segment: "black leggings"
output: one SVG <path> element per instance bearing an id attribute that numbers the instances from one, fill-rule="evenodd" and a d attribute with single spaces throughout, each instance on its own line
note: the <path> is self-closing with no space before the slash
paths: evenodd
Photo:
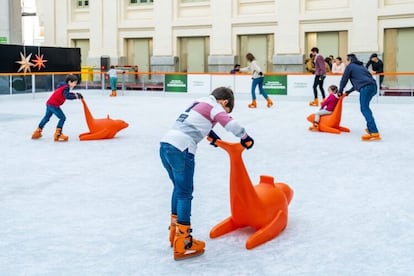
<path id="1" fill-rule="evenodd" d="M 325 76 L 319 76 L 315 75 L 314 83 L 313 86 L 314 98 L 317 99 L 318 97 L 318 93 L 317 88 L 319 85 L 320 92 L 321 90 L 322 98 L 325 98 L 325 92 L 323 87 Z"/>

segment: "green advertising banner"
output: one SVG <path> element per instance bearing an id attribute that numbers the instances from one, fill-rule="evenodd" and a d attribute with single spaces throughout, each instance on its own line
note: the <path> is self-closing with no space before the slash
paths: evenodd
<path id="1" fill-rule="evenodd" d="M 265 74 L 264 80 L 263 87 L 265 91 L 267 94 L 276 95 L 287 95 L 287 76 L 285 75 L 280 76 L 276 75 L 272 75 L 266 76 Z"/>
<path id="2" fill-rule="evenodd" d="M 0 43 L 3 44 L 7 44 L 7 37 L 0 37 Z"/>
<path id="3" fill-rule="evenodd" d="M 182 92 L 186 93 L 187 91 L 187 75 L 185 74 L 167 74 L 165 75 L 164 88 L 165 92 Z"/>

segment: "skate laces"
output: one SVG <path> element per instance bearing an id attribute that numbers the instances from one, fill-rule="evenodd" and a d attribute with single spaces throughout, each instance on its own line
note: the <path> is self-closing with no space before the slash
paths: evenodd
<path id="1" fill-rule="evenodd" d="M 192 230 L 190 227 L 188 230 L 188 235 L 185 239 L 184 241 L 185 249 L 190 249 L 192 246 L 193 242 L 193 238 L 191 234 L 189 234 L 193 231 Z"/>
<path id="2" fill-rule="evenodd" d="M 193 240 L 192 235 L 188 235 L 184 241 L 184 245 L 185 249 L 191 249 L 193 242 Z"/>

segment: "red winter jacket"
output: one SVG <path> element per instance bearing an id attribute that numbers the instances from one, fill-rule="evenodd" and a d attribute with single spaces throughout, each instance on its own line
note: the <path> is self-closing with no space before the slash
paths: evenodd
<path id="1" fill-rule="evenodd" d="M 77 98 L 76 94 L 71 92 L 70 91 L 69 85 L 65 84 L 58 87 L 49 98 L 46 103 L 48 105 L 54 106 L 55 107 L 59 107 L 64 103 L 66 99 L 72 100 Z"/>

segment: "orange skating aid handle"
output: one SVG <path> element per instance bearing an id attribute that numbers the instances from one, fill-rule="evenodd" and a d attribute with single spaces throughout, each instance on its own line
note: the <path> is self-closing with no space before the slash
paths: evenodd
<path id="1" fill-rule="evenodd" d="M 231 156 L 231 153 L 241 153 L 245 148 L 238 142 L 229 142 L 218 139 L 215 143 L 217 146 L 223 149 L 229 153 Z M 211 142 L 213 140 L 209 137 L 207 137 L 207 140 Z"/>

